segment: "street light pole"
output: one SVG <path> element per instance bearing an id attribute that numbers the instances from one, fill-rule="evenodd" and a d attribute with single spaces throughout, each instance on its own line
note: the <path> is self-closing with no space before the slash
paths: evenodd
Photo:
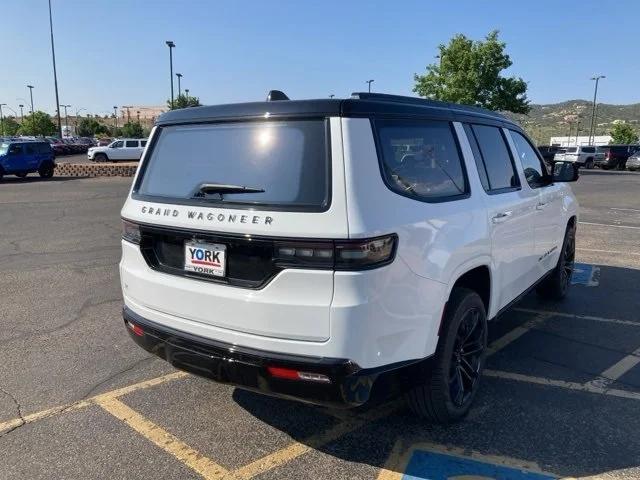
<path id="1" fill-rule="evenodd" d="M 60 107 L 63 107 L 65 111 L 65 127 L 67 134 L 67 136 L 69 136 L 68 121 L 68 120 L 67 108 L 72 106 L 70 105 L 60 105 Z M 58 115 L 59 117 L 60 113 L 58 110 Z"/>
<path id="2" fill-rule="evenodd" d="M 48 1 L 49 9 L 50 30 L 51 44 L 52 58 L 53 64 L 54 82 L 55 92 L 57 111 L 57 118 L 58 132 L 61 138 L 62 136 L 61 122 L 60 113 L 60 109 L 58 89 L 57 75 L 54 44 L 54 40 L 52 23 L 52 19 L 51 0 Z"/>
<path id="3" fill-rule="evenodd" d="M 185 89 L 185 94 L 188 100 L 189 96 L 189 89 Z"/>
<path id="4" fill-rule="evenodd" d="M 34 129 L 34 134 L 36 133 L 35 130 L 34 113 L 33 94 L 33 90 L 34 86 L 31 85 L 27 85 L 30 91 L 31 111 L 32 128 Z"/>
<path id="5" fill-rule="evenodd" d="M 178 78 L 178 98 L 180 98 L 181 94 L 181 79 L 183 75 L 180 73 L 176 73 L 176 77 Z"/>
<path id="6" fill-rule="evenodd" d="M 589 134 L 589 145 L 591 146 L 594 142 L 595 127 L 596 109 L 597 94 L 598 88 L 599 80 L 606 78 L 604 75 L 598 75 L 590 79 L 595 81 L 594 95 L 593 102 L 591 124 Z"/>
<path id="7" fill-rule="evenodd" d="M 21 124 L 24 121 L 23 110 L 24 105 L 23 104 L 19 104 L 21 120 Z"/>
<path id="8" fill-rule="evenodd" d="M 169 47 L 170 59 L 170 71 L 171 93 L 171 109 L 175 108 L 174 107 L 174 95 L 173 72 L 172 53 L 172 49 L 176 47 L 173 41 L 166 41 L 166 45 Z"/>
<path id="9" fill-rule="evenodd" d="M 114 112 L 115 125 L 114 136 L 115 138 L 117 135 L 118 124 L 117 115 L 117 106 L 113 106 Z"/>
<path id="10" fill-rule="evenodd" d="M 371 90 L 371 83 L 374 82 L 374 79 L 371 79 L 364 82 L 368 84 L 368 91 L 370 94 Z"/>

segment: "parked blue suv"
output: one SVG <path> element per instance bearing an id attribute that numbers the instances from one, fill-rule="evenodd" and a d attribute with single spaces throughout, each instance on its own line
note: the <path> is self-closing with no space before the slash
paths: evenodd
<path id="1" fill-rule="evenodd" d="M 0 143 L 0 180 L 6 174 L 11 174 L 22 178 L 26 177 L 28 173 L 38 172 L 41 177 L 46 178 L 50 178 L 53 176 L 55 167 L 54 154 L 50 144 L 45 141 L 4 141 Z"/>

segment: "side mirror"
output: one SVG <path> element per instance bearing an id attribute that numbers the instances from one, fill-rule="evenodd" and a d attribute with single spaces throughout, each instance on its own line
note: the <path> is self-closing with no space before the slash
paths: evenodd
<path id="1" fill-rule="evenodd" d="M 559 161 L 554 163 L 553 168 L 553 182 L 575 182 L 579 177 L 579 173 L 578 166 L 575 162 Z"/>

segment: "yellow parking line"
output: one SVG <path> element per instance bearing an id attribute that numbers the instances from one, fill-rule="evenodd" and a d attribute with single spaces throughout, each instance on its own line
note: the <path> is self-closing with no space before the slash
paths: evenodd
<path id="1" fill-rule="evenodd" d="M 27 415 L 22 418 L 16 418 L 0 423 L 0 432 L 6 431 L 24 424 L 32 423 L 39 420 L 61 413 L 80 409 L 88 406 L 94 404 L 97 400 L 107 398 L 115 398 L 133 392 L 137 390 L 149 388 L 160 384 L 187 376 L 186 372 L 180 371 L 151 379 L 101 394 L 85 400 L 61 405 L 40 411 Z"/>
<path id="2" fill-rule="evenodd" d="M 186 444 L 173 435 L 147 419 L 114 397 L 102 397 L 95 402 L 109 413 L 120 420 L 160 448 L 172 455 L 184 464 L 206 479 L 222 479 L 228 476 L 228 471 Z"/>
<path id="3" fill-rule="evenodd" d="M 557 316 L 566 318 L 597 321 L 599 322 L 612 323 L 631 326 L 640 327 L 640 322 L 595 316 L 572 314 L 563 312 L 559 312 L 524 308 L 515 308 L 512 310 L 527 313 L 539 313 L 551 316 Z"/>
<path id="4" fill-rule="evenodd" d="M 408 458 L 407 458 L 409 450 L 404 446 L 404 442 L 402 438 L 398 438 L 395 443 L 384 465 L 381 469 L 377 478 L 377 480 L 401 480 L 404 472 L 408 463 Z"/>
<path id="5" fill-rule="evenodd" d="M 536 317 L 511 330 L 503 336 L 493 342 L 488 346 L 487 355 L 491 355 L 502 349 L 519 338 L 530 330 L 538 326 L 544 321 L 549 318 L 550 315 L 544 312 L 536 312 Z"/>
<path id="6" fill-rule="evenodd" d="M 233 478 L 245 479 L 249 479 L 273 469 L 289 462 L 313 449 L 317 449 L 350 433 L 370 422 L 386 417 L 398 409 L 400 405 L 398 401 L 378 408 L 360 417 L 342 422 L 322 433 L 312 436 L 301 442 L 295 442 L 284 448 L 278 451 L 263 457 L 232 472 Z"/>

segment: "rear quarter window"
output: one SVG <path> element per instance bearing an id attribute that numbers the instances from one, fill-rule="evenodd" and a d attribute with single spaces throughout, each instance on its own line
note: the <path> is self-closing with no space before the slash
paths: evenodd
<path id="1" fill-rule="evenodd" d="M 432 202 L 452 200 L 468 195 L 469 189 L 466 175 L 452 125 L 446 121 L 389 119 L 373 121 L 378 141 L 382 175 L 388 187 L 398 194 L 419 200 Z"/>

